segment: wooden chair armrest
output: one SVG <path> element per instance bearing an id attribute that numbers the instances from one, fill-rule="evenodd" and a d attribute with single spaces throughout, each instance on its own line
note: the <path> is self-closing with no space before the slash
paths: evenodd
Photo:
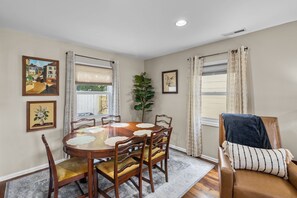
<path id="1" fill-rule="evenodd" d="M 233 178 L 234 178 L 233 174 L 233 170 L 230 163 L 229 158 L 225 155 L 224 154 L 223 150 L 220 146 L 218 152 L 219 158 L 218 171 L 219 175 L 219 179 L 220 185 L 219 183 L 220 191 L 220 198 L 231 198 L 233 193 Z"/>
<path id="2" fill-rule="evenodd" d="M 297 189 L 297 165 L 292 162 L 291 161 L 288 165 L 288 179 L 291 184 Z"/>

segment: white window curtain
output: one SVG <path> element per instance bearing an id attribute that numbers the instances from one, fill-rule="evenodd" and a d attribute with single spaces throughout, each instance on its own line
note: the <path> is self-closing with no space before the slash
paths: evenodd
<path id="1" fill-rule="evenodd" d="M 232 113 L 238 113 L 243 114 L 247 113 L 247 102 L 248 104 L 247 97 L 247 54 L 248 56 L 247 48 L 243 46 L 242 45 L 239 49 L 235 50 L 229 51 L 229 54 L 227 70 L 227 112 Z"/>
<path id="2" fill-rule="evenodd" d="M 113 87 L 112 92 L 113 97 L 112 108 L 112 113 L 115 115 L 120 115 L 120 98 L 119 100 L 120 92 L 120 86 L 119 69 L 119 62 L 117 61 L 113 61 L 111 65 L 112 66 L 113 74 L 113 79 L 112 83 Z"/>
<path id="3" fill-rule="evenodd" d="M 68 51 L 66 55 L 66 79 L 65 94 L 65 98 L 64 117 L 64 125 L 63 132 L 64 136 L 68 134 L 70 130 L 70 123 L 74 118 L 76 114 L 76 99 L 75 80 L 75 56 L 74 52 L 70 51 Z"/>
<path id="4" fill-rule="evenodd" d="M 201 116 L 201 90 L 202 72 L 204 59 L 202 58 L 199 59 L 196 55 L 195 57 L 191 58 L 190 61 L 190 82 L 189 87 L 188 110 L 188 117 L 187 136 L 188 134 L 187 141 L 187 154 L 192 156 L 197 157 L 201 156 L 202 152 L 202 139 Z"/>

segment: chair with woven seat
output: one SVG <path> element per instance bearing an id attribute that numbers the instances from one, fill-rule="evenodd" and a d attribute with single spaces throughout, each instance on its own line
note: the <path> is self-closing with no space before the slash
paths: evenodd
<path id="1" fill-rule="evenodd" d="M 143 157 L 144 149 L 146 141 L 146 135 L 142 136 L 134 136 L 126 140 L 116 142 L 115 147 L 115 154 L 114 158 L 109 161 L 101 163 L 95 166 L 97 173 L 102 175 L 114 184 L 114 185 L 106 189 L 102 190 L 98 187 L 98 191 L 105 197 L 109 197 L 107 192 L 114 189 L 115 193 L 115 197 L 118 198 L 119 196 L 119 186 L 125 182 L 130 180 L 134 186 L 138 189 L 139 193 L 139 197 L 142 197 L 142 173 Z M 138 177 L 138 186 L 136 183 L 131 177 L 136 176 Z M 95 181 L 95 186 L 98 186 L 98 178 Z M 134 160 L 133 157 L 136 157 L 141 160 Z M 135 148 L 138 148 L 138 152 L 134 152 Z"/>
<path id="2" fill-rule="evenodd" d="M 109 116 L 105 116 L 101 118 L 101 124 L 104 125 L 110 124 L 115 122 L 117 123 L 121 122 L 121 116 L 119 115 L 107 115 Z"/>
<path id="3" fill-rule="evenodd" d="M 73 121 L 71 123 L 71 132 L 75 132 L 77 130 L 84 128 L 96 126 L 95 125 L 96 120 L 93 118 L 83 118 L 75 121 Z"/>
<path id="4" fill-rule="evenodd" d="M 297 166 L 292 162 L 289 163 L 287 167 L 288 175 L 288 180 L 284 179 L 280 177 L 262 172 L 240 169 L 233 170 L 231 163 L 227 155 L 224 153 L 222 145 L 226 138 L 226 133 L 224 125 L 224 120 L 222 115 L 220 115 L 219 120 L 219 161 L 218 165 L 220 197 L 223 198 L 238 198 L 261 197 L 269 197 L 273 198 L 280 197 L 297 197 Z M 279 130 L 278 121 L 276 117 L 260 117 L 265 127 L 272 149 L 276 149 L 281 148 L 281 142 Z M 237 122 L 238 126 L 241 124 Z M 234 157 L 238 157 L 238 155 Z"/>
<path id="5" fill-rule="evenodd" d="M 170 128 L 163 128 L 158 131 L 155 131 L 151 132 L 151 136 L 148 140 L 149 144 L 149 146 L 145 148 L 144 152 L 144 156 L 143 163 L 148 167 L 144 169 L 146 170 L 148 169 L 149 173 L 149 179 L 145 178 L 143 178 L 143 180 L 151 184 L 151 191 L 154 192 L 153 172 L 152 174 L 153 168 L 154 167 L 158 169 L 165 174 L 165 179 L 167 183 L 168 181 L 168 166 L 169 146 L 172 129 L 172 127 L 168 127 Z M 163 170 L 163 166 L 159 167 L 157 163 L 165 161 L 165 170 Z"/>
<path id="6" fill-rule="evenodd" d="M 51 196 L 51 193 L 54 192 L 54 198 L 58 198 L 58 190 L 62 187 L 73 182 L 75 182 L 77 185 L 82 195 L 84 195 L 84 193 L 80 186 L 78 182 L 79 180 L 87 177 L 88 172 L 87 163 L 86 159 L 82 158 L 74 157 L 70 159 L 68 159 L 58 164 L 55 164 L 51 151 L 44 135 L 42 135 L 42 140 L 45 146 L 48 160 L 49 164 L 49 173 L 50 177 L 49 184 L 48 198 L 52 197 Z"/>

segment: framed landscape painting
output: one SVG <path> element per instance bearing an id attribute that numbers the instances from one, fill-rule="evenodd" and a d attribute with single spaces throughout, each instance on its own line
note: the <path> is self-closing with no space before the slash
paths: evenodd
<path id="1" fill-rule="evenodd" d="M 162 72 L 162 93 L 166 94 L 167 93 L 178 93 L 178 70 L 173 70 L 169 71 L 166 71 Z"/>
<path id="2" fill-rule="evenodd" d="M 27 132 L 48 129 L 52 128 L 56 128 L 56 101 L 27 101 Z"/>
<path id="3" fill-rule="evenodd" d="M 35 57 L 23 56 L 22 59 L 22 71 L 23 69 L 22 76 L 23 85 L 22 88 L 22 96 L 55 96 L 59 95 L 59 60 L 53 60 Z"/>

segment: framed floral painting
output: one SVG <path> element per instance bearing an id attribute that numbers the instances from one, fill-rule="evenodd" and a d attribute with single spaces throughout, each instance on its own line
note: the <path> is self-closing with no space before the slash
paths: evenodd
<path id="1" fill-rule="evenodd" d="M 178 93 L 178 70 L 173 70 L 169 71 L 166 71 L 162 72 L 162 92 L 163 94 L 170 93 Z"/>
<path id="2" fill-rule="evenodd" d="M 48 129 L 52 128 L 56 128 L 56 101 L 27 101 L 27 132 Z"/>
<path id="3" fill-rule="evenodd" d="M 22 79 L 23 83 L 22 90 L 22 96 L 55 96 L 59 95 L 59 60 L 54 60 L 42 58 L 35 57 L 23 56 L 22 61 L 23 65 L 22 66 Z"/>

